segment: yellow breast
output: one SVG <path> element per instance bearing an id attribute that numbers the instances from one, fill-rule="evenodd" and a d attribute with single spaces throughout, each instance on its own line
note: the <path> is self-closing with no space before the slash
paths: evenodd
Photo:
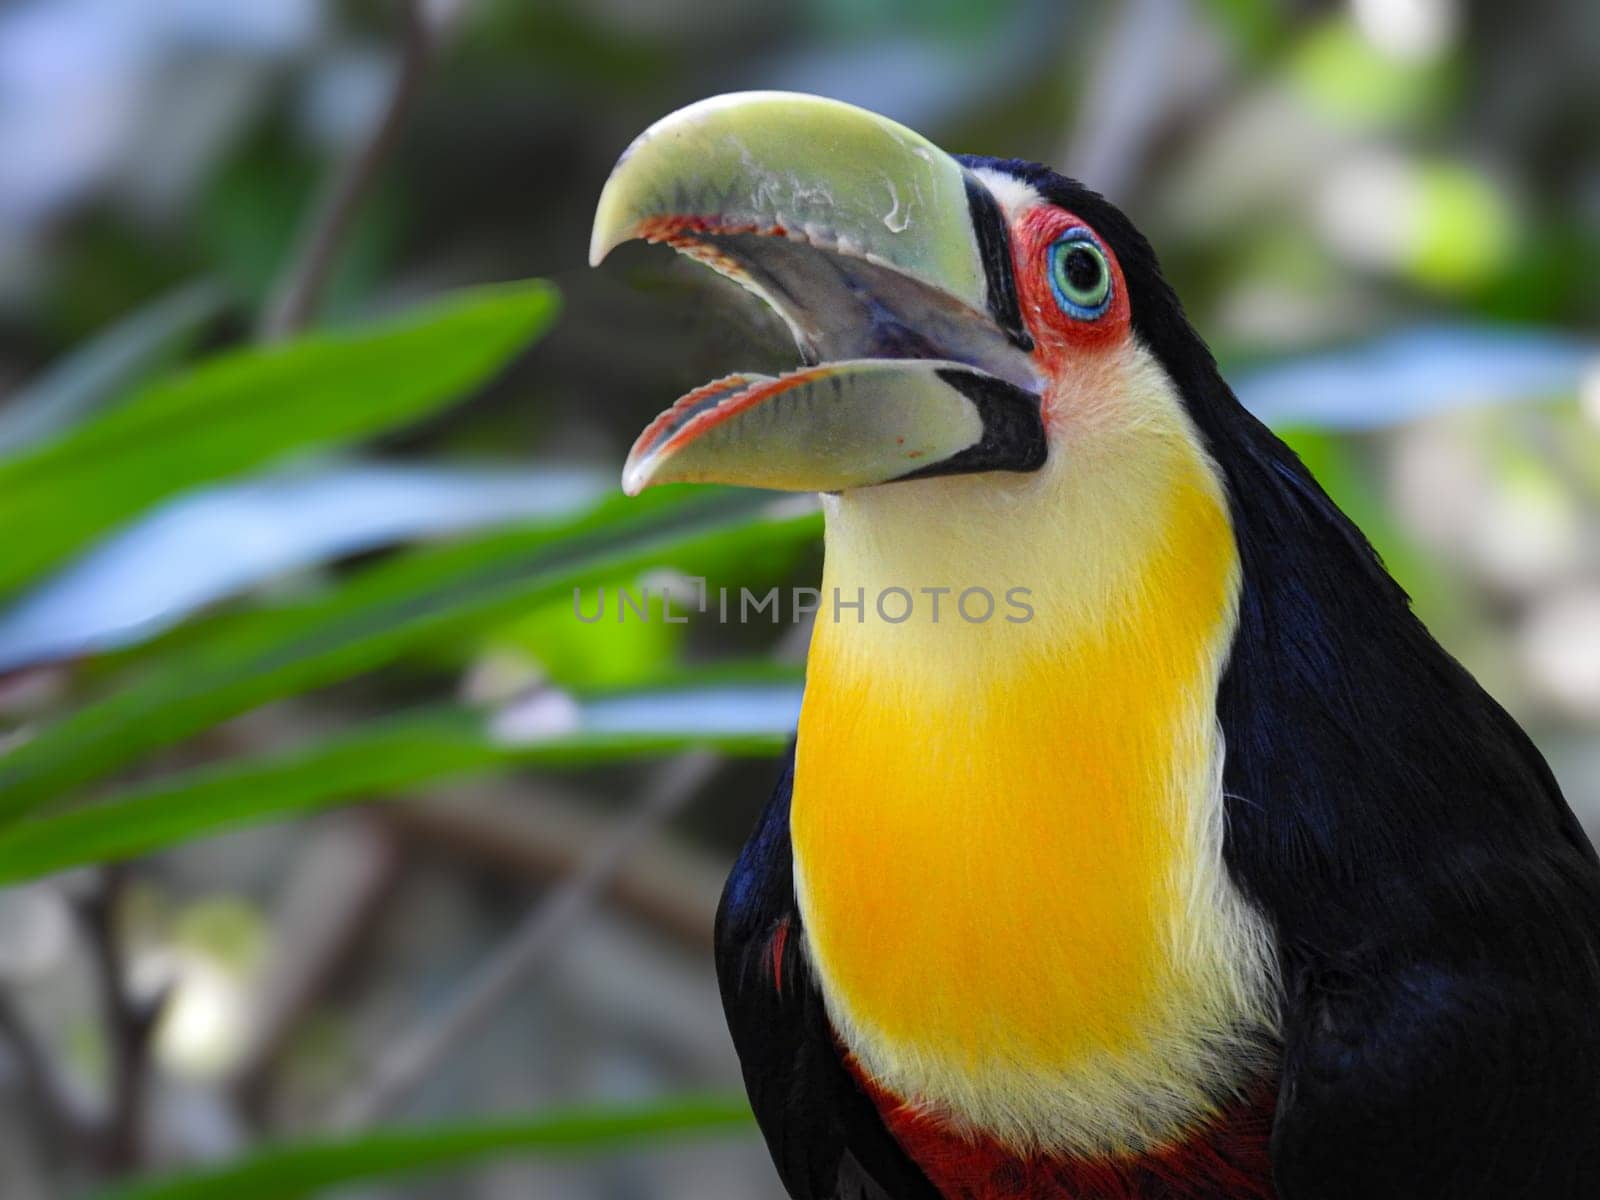
<path id="1" fill-rule="evenodd" d="M 867 591 L 867 619 L 825 611 L 814 636 L 799 736 L 791 820 L 797 884 L 810 952 L 836 1025 L 863 1065 L 895 1093 L 1022 1146 L 1142 1148 L 1209 1108 L 1219 1041 L 1265 1019 L 1263 934 L 1227 881 L 1220 855 L 1220 754 L 1213 695 L 1231 632 L 1238 565 L 1224 500 L 1200 454 L 1175 442 L 1162 469 L 1112 494 L 1080 462 L 1062 464 L 996 498 L 973 481 L 933 481 L 847 496 L 830 504 L 825 596 Z M 871 597 L 884 587 L 1029 588 L 1030 622 L 969 624 L 946 604 L 936 625 L 926 606 L 898 626 L 876 619 Z M 1075 528 L 1036 513 L 1094 503 Z"/>

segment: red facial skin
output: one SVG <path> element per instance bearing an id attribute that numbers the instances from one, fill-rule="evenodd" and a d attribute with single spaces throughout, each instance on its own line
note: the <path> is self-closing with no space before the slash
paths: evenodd
<path id="1" fill-rule="evenodd" d="M 1022 315 L 1036 343 L 1034 358 L 1049 377 L 1056 377 L 1071 364 L 1089 354 L 1119 346 L 1130 334 L 1130 310 L 1126 284 L 1114 253 L 1087 224 L 1074 215 L 1052 205 L 1040 204 L 1026 210 L 1012 228 L 1013 265 Z M 1086 230 L 1104 255 L 1112 277 L 1110 306 L 1094 319 L 1082 319 L 1061 308 L 1050 282 L 1050 255 L 1052 246 L 1065 234 L 1074 229 Z"/>

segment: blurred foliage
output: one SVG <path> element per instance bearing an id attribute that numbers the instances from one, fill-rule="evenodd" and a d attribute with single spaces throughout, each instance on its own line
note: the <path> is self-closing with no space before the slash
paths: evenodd
<path id="1" fill-rule="evenodd" d="M 615 695 L 597 694 L 598 707 L 626 698 L 647 703 L 652 715 L 623 729 L 592 727 L 581 699 L 561 708 L 556 726 L 528 734 L 498 733 L 470 709 L 449 709 L 375 720 L 330 739 L 256 757 L 245 756 L 118 791 L 97 801 L 0 828 L 0 885 L 87 864 L 144 855 L 237 824 L 305 812 L 351 800 L 402 796 L 422 785 L 513 764 L 571 767 L 709 747 L 730 755 L 774 755 L 790 740 L 795 704 L 779 704 L 777 719 L 727 728 L 701 717 L 705 695 L 679 681 L 675 687 Z M 725 704 L 726 686 L 705 689 Z M 14 784 L 5 794 L 11 800 L 28 795 Z M 749 698 L 757 704 L 770 697 L 753 688 Z M 103 772 L 106 763 L 90 758 Z"/>
<path id="2" fill-rule="evenodd" d="M 102 331 L 10 397 L 0 416 L 0 455 L 9 455 L 68 429 L 102 407 L 123 400 L 134 383 L 159 371 L 188 348 L 204 327 L 222 313 L 225 298 L 222 290 L 208 282 L 187 285 L 141 308 Z"/>
<path id="3" fill-rule="evenodd" d="M 12 818 L 28 813 L 139 757 L 260 704 L 375 669 L 428 642 L 446 641 L 483 626 L 510 621 L 530 606 L 633 577 L 639 570 L 668 558 L 694 574 L 739 555 L 746 544 L 817 536 L 819 522 L 811 516 L 773 520 L 728 514 L 726 505 L 678 496 L 657 504 L 654 515 L 610 503 L 566 527 L 499 536 L 424 550 L 368 569 L 311 602 L 236 616 L 140 676 L 135 683 L 87 706 L 25 742 L 0 760 L 0 813 Z"/>
<path id="4" fill-rule="evenodd" d="M 168 380 L 149 386 L 94 420 L 0 464 L 0 525 L 27 531 L 0 565 L 0 596 L 54 565 L 94 536 L 172 492 L 261 466 L 292 452 L 331 449 L 419 418 L 479 383 L 554 319 L 555 292 L 538 283 L 464 293 L 438 309 L 369 333 L 314 335 L 287 346 L 229 352 Z"/>
<path id="5" fill-rule="evenodd" d="M 636 1145 L 649 1139 L 722 1132 L 751 1125 L 749 1110 L 742 1097 L 682 1099 L 665 1105 L 550 1113 L 530 1120 L 475 1123 L 433 1128 L 400 1129 L 359 1137 L 269 1148 L 227 1167 L 111 1190 L 101 1200 L 212 1200 L 221 1195 L 233 1200 L 293 1200 L 332 1186 L 402 1172 L 422 1171 L 512 1152 L 554 1154 L 592 1151 L 618 1145 Z"/>

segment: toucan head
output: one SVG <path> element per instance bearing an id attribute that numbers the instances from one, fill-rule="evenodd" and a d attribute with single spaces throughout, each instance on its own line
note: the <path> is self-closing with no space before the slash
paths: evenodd
<path id="1" fill-rule="evenodd" d="M 714 97 L 666 117 L 641 135 L 620 159 L 601 194 L 590 253 L 595 264 L 625 239 L 662 241 L 733 279 L 768 303 L 792 330 L 805 365 L 779 377 L 735 373 L 685 394 L 638 436 L 623 470 L 629 494 L 663 482 L 712 482 L 826 494 L 828 582 L 847 587 L 926 582 L 1022 586 L 1048 593 L 1052 615 L 1098 628 L 1139 594 L 1182 594 L 1174 579 L 1222 573 L 1202 604 L 1225 623 L 1238 575 L 1229 465 L 1256 461 L 1255 438 L 1269 436 L 1237 405 L 1163 277 L 1147 242 L 1120 211 L 1094 192 L 1035 163 L 950 155 L 913 131 L 878 115 L 822 97 L 768 92 Z"/>
<path id="2" fill-rule="evenodd" d="M 789 490 L 832 492 L 934 476 L 1039 470 L 1066 445 L 1085 380 L 1100 378 L 1133 338 L 1133 301 L 1117 243 L 1144 257 L 1149 249 L 1116 210 L 1093 193 L 1033 164 L 949 155 L 918 134 L 883 117 L 830 99 L 786 93 L 742 93 L 700 101 L 657 122 L 627 149 L 603 189 L 593 230 L 592 263 L 629 238 L 666 243 L 735 280 L 768 303 L 791 328 L 806 365 L 779 378 L 737 373 L 684 395 L 640 435 L 624 467 L 626 491 L 673 481 L 720 482 Z"/>

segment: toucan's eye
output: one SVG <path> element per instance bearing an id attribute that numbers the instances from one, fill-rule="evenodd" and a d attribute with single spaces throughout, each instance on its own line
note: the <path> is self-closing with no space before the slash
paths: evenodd
<path id="1" fill-rule="evenodd" d="M 1083 320 L 1093 320 L 1102 315 L 1109 306 L 1111 295 L 1111 273 L 1104 253 L 1085 229 L 1070 230 L 1050 247 L 1050 278 L 1053 291 L 1060 307 L 1074 317 Z"/>

